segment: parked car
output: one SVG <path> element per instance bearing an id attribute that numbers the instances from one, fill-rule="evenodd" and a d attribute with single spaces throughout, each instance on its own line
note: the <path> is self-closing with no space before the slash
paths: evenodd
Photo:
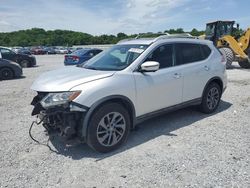
<path id="1" fill-rule="evenodd" d="M 47 54 L 56 54 L 56 52 L 54 48 L 50 47 L 45 47 L 44 50 L 46 53 Z"/>
<path id="2" fill-rule="evenodd" d="M 69 51 L 65 48 L 61 47 L 62 48 L 56 48 L 55 50 L 57 54 L 67 54 L 68 52 Z"/>
<path id="3" fill-rule="evenodd" d="M 0 80 L 4 80 L 16 78 L 21 77 L 23 73 L 22 71 L 22 67 L 18 64 L 14 62 L 4 59 L 1 59 L 0 57 Z"/>
<path id="4" fill-rule="evenodd" d="M 13 47 L 10 49 L 17 53 L 18 51 L 23 49 L 25 48 L 18 46 L 14 46 L 16 47 Z"/>
<path id="5" fill-rule="evenodd" d="M 33 47 L 30 49 L 32 54 L 37 55 L 42 55 L 46 54 L 46 52 L 43 48 L 39 47 Z"/>
<path id="6" fill-rule="evenodd" d="M 66 55 L 65 54 L 64 65 L 77 65 L 85 62 L 86 61 L 90 59 L 99 53 L 103 51 L 100 49 L 89 49 L 85 48 L 87 49 L 83 49 L 75 51 L 73 53 Z"/>
<path id="7" fill-rule="evenodd" d="M 225 59 L 211 41 L 168 36 L 161 36 L 154 39 L 137 39 L 122 41 L 88 61 L 87 63 L 81 66 L 73 66 L 69 68 L 64 68 L 42 74 L 33 84 L 31 88 L 39 93 L 33 100 L 34 109 L 32 115 L 39 114 L 44 126 L 49 130 L 57 130 L 66 138 L 72 138 L 77 137 L 86 142 L 92 148 L 100 152 L 108 152 L 118 148 L 121 144 L 125 142 L 131 129 L 137 124 L 147 119 L 157 115 L 192 105 L 198 105 L 200 110 L 205 113 L 213 113 L 217 109 L 223 92 L 227 86 L 226 63 Z"/>
<path id="8" fill-rule="evenodd" d="M 27 49 L 22 48 L 24 49 L 19 49 L 15 51 L 16 53 L 21 54 L 32 55 L 31 51 Z"/>
<path id="9" fill-rule="evenodd" d="M 17 63 L 22 67 L 31 67 L 36 65 L 36 58 L 34 56 L 20 53 L 17 53 L 9 49 L 4 47 L 0 47 L 0 52 L 3 59 L 5 59 L 16 62 Z"/>

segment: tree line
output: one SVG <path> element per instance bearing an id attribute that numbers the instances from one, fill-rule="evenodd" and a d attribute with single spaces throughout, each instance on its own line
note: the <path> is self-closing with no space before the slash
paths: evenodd
<path id="1" fill-rule="evenodd" d="M 106 35 L 106 34 L 98 36 L 94 36 L 90 34 L 85 33 L 66 30 L 55 30 L 51 31 L 51 30 L 46 31 L 40 28 L 31 28 L 33 29 L 21 30 L 12 32 L 4 33 L 0 33 L 0 46 L 58 46 L 65 46 L 80 45 L 103 44 L 114 44 L 123 39 L 130 38 L 135 38 L 139 34 L 134 34 L 128 35 L 124 33 L 119 33 L 116 35 Z M 195 28 L 190 32 L 185 32 L 181 27 L 176 29 L 171 29 L 156 33 L 151 32 L 143 33 L 139 33 L 140 37 L 155 37 L 159 36 L 163 33 L 175 34 L 182 33 L 189 33 L 194 36 L 198 36 L 204 34 L 204 31 L 199 31 Z"/>

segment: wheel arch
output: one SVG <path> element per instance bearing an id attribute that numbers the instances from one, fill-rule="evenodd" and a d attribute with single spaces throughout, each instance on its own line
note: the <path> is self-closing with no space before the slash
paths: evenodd
<path id="1" fill-rule="evenodd" d="M 15 71 L 12 67 L 8 66 L 2 66 L 4 67 L 0 67 L 0 71 L 5 68 L 9 69 L 13 74 L 14 78 L 16 76 L 16 72 Z M 0 78 L 1 78 L 1 77 L 0 76 Z"/>
<path id="2" fill-rule="evenodd" d="M 217 77 L 214 77 L 209 80 L 208 81 L 205 86 L 203 90 L 202 97 L 204 96 L 204 93 L 207 87 L 213 82 L 217 83 L 220 87 L 222 93 L 223 91 L 223 86 L 224 88 L 223 82 L 221 78 L 216 76 Z"/>
<path id="3" fill-rule="evenodd" d="M 134 128 L 136 115 L 135 112 L 135 108 L 133 103 L 128 97 L 121 95 L 112 95 L 103 98 L 97 101 L 92 105 L 91 106 L 85 116 L 83 121 L 81 133 L 82 139 L 83 137 L 86 141 L 87 136 L 88 126 L 89 126 L 89 122 L 94 112 L 101 106 L 107 103 L 113 102 L 118 103 L 125 107 L 127 110 L 130 116 L 130 119 L 132 127 L 130 128 Z"/>

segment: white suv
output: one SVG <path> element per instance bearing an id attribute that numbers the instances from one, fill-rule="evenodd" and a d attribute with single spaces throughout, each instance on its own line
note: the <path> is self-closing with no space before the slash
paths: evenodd
<path id="1" fill-rule="evenodd" d="M 135 125 L 144 120 L 163 113 L 185 107 L 191 105 L 199 105 L 201 111 L 205 113 L 211 113 L 215 111 L 219 104 L 221 96 L 227 85 L 227 78 L 225 68 L 225 59 L 210 41 L 179 37 L 161 36 L 154 39 L 135 39 L 122 41 L 91 59 L 87 63 L 74 67 L 68 67 L 42 74 L 33 84 L 31 89 L 37 91 L 38 95 L 33 99 L 32 104 L 35 106 L 32 115 L 39 114 L 45 128 L 49 131 L 53 129 L 59 131 L 62 136 L 68 139 L 77 137 L 86 142 L 91 147 L 100 152 L 108 152 L 117 148 L 126 140 L 130 131 Z"/>

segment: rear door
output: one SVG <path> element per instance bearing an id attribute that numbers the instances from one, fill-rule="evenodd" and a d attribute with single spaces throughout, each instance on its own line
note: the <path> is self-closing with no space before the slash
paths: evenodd
<path id="1" fill-rule="evenodd" d="M 183 93 L 182 102 L 191 101 L 189 100 L 197 99 L 201 97 L 205 86 L 210 77 L 209 75 L 210 69 L 210 65 L 209 58 L 208 58 L 211 52 L 211 49 L 207 46 L 202 44 L 190 43 L 179 43 L 175 44 L 175 50 L 176 60 L 175 65 L 181 67 L 182 71 L 183 79 Z"/>

